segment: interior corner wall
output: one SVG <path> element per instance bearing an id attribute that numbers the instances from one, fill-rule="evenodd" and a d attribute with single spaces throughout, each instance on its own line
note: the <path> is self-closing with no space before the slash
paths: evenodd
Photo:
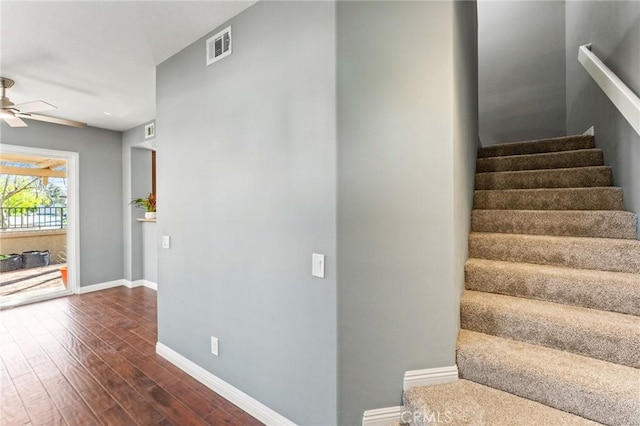
<path id="1" fill-rule="evenodd" d="M 455 1 L 454 6 L 454 30 L 453 34 L 454 46 L 455 97 L 454 116 L 454 157 L 453 161 L 454 181 L 454 208 L 455 222 L 454 271 L 456 275 L 455 281 L 458 285 L 458 300 L 462 295 L 464 288 L 464 266 L 468 258 L 468 242 L 475 185 L 475 166 L 479 146 L 478 89 L 478 60 L 477 1 Z M 459 323 L 459 316 L 457 311 L 456 319 Z"/>
<path id="2" fill-rule="evenodd" d="M 163 290 L 158 292 L 159 341 L 299 425 L 336 425 L 336 247 L 335 2 L 270 2 L 259 2 L 157 67 L 158 228 L 160 234 L 171 236 L 171 249 L 159 251 L 159 280 Z M 234 53 L 206 67 L 205 39 L 231 25 Z M 311 277 L 311 253 L 326 255 L 325 278 Z M 219 338 L 220 355 L 215 357 L 210 350 L 210 336 Z"/>
<path id="3" fill-rule="evenodd" d="M 565 31 L 565 1 L 546 1 L 478 0 L 479 94 L 480 139 L 483 145 L 562 136 L 566 134 L 565 121 L 566 114 Z"/>
<path id="4" fill-rule="evenodd" d="M 141 125 L 123 132 L 122 137 L 123 196 L 123 219 L 124 225 L 123 230 L 124 248 L 123 252 L 124 272 L 124 280 L 135 281 L 143 278 L 143 262 L 142 225 L 137 219 L 145 216 L 143 210 L 130 205 L 132 199 L 146 196 L 151 190 L 151 150 L 136 148 L 136 146 L 145 141 L 144 134 L 145 125 Z"/>
<path id="5" fill-rule="evenodd" d="M 8 144 L 30 147 L 78 152 L 79 156 L 80 264 L 80 287 L 121 279 L 123 275 L 123 261 L 122 257 L 123 241 L 121 230 L 123 226 L 122 201 L 122 184 L 121 133 L 107 130 L 90 127 L 80 129 L 29 120 L 28 127 L 22 128 L 12 128 L 3 123 L 1 125 L 0 142 Z"/>
<path id="6" fill-rule="evenodd" d="M 593 52 L 634 92 L 640 96 L 640 4 L 636 1 L 618 1 L 608 2 L 566 1 L 566 9 L 567 129 L 569 133 L 581 133 L 592 126 L 595 127 L 596 147 L 603 149 L 605 163 L 613 168 L 614 184 L 623 188 L 625 207 L 640 215 L 640 137 L 597 85 L 577 60 L 579 46 L 591 43 Z"/>
<path id="7" fill-rule="evenodd" d="M 378 2 L 341 1 L 337 3 L 338 111 L 338 389 L 339 412 L 337 425 L 360 425 L 364 410 L 401 405 L 403 374 L 408 370 L 455 365 L 455 344 L 458 332 L 458 285 L 454 268 L 453 136 L 454 84 L 452 31 L 453 23 L 453 2 L 382 1 Z"/>

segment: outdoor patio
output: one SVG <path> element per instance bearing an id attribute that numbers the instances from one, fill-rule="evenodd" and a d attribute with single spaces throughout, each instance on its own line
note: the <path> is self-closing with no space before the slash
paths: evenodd
<path id="1" fill-rule="evenodd" d="M 32 268 L 0 273 L 0 301 L 4 301 L 10 297 L 18 295 L 22 297 L 27 293 L 31 296 L 61 290 L 65 288 L 61 278 L 60 271 L 60 266 L 66 266 L 66 264 L 54 264 L 42 267 Z"/>

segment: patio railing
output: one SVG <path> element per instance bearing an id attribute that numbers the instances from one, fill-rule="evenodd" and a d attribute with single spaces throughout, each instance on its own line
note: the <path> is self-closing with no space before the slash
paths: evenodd
<path id="1" fill-rule="evenodd" d="M 67 207 L 38 207 L 34 208 L 16 207 L 2 207 L 0 215 L 1 230 L 40 229 L 65 229 L 67 226 Z"/>

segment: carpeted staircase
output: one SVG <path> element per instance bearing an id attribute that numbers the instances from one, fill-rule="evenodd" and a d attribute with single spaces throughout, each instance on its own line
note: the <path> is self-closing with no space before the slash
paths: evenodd
<path id="1" fill-rule="evenodd" d="M 516 425 L 576 425 L 600 423 L 614 425 L 640 425 L 640 243 L 637 239 L 637 217 L 624 209 L 622 189 L 613 187 L 611 168 L 603 165 L 602 151 L 595 149 L 593 136 L 571 136 L 560 138 L 490 146 L 479 150 L 471 234 L 469 238 L 469 259 L 466 265 L 466 289 L 461 302 L 461 331 L 458 338 L 457 357 L 460 378 L 457 382 L 410 389 L 404 395 L 405 408 L 414 413 L 412 424 Z"/>

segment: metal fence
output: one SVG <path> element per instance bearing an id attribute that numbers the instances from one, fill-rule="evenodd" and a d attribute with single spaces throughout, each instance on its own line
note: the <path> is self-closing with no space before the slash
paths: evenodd
<path id="1" fill-rule="evenodd" d="M 13 229 L 65 229 L 67 226 L 67 207 L 38 207 L 34 208 L 16 207 L 3 207 L 1 211 L 0 221 L 2 230 Z"/>

